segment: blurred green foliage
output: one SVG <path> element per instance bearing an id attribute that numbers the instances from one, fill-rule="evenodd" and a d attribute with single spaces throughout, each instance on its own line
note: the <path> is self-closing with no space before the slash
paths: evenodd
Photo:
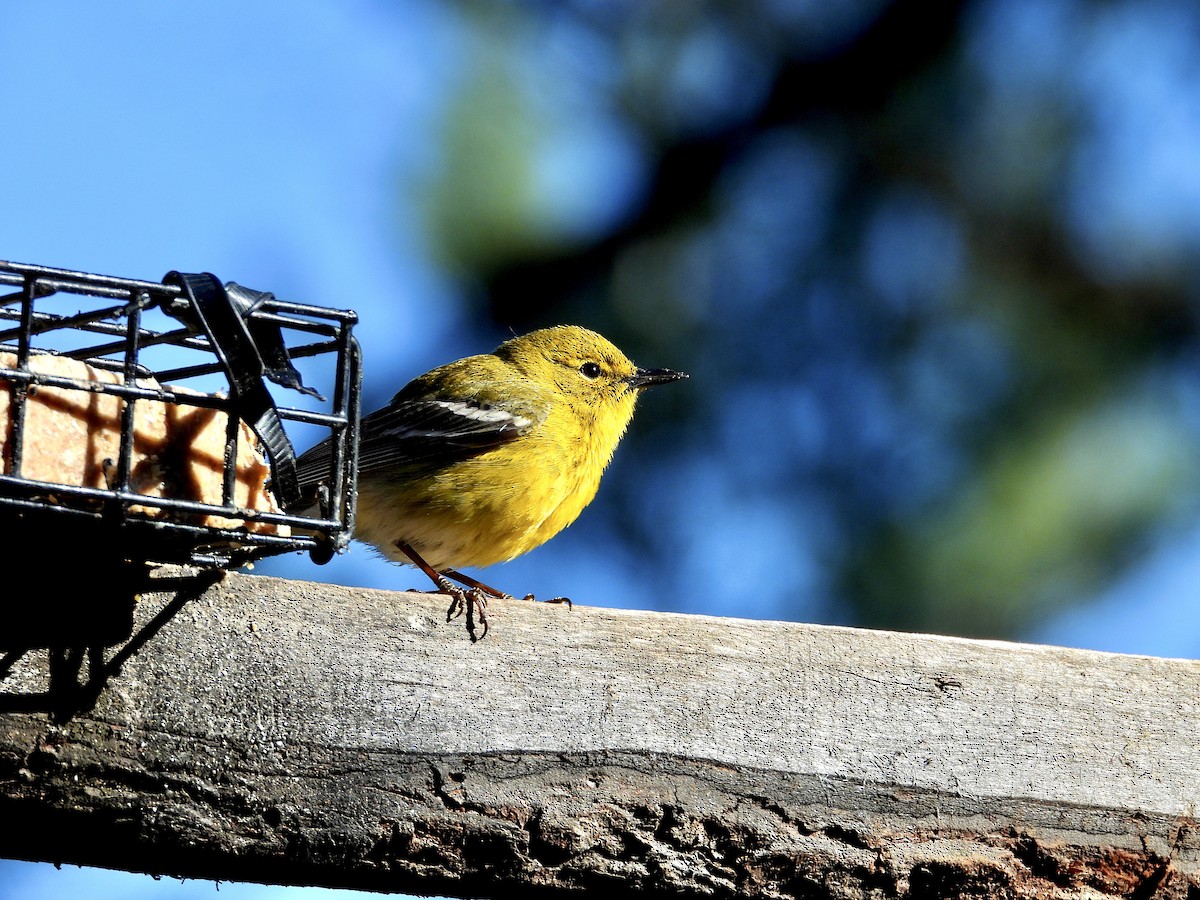
<path id="1" fill-rule="evenodd" d="M 670 605 L 689 608 L 681 598 L 763 583 L 784 599 L 770 614 L 998 637 L 1014 636 L 1063 603 L 1081 602 L 1134 562 L 1158 533 L 1197 518 L 1196 292 L 1200 181 L 1171 176 L 1187 170 L 1179 148 L 1200 148 L 1200 119 L 1176 108 L 1200 59 L 1200 6 L 1122 0 L 979 0 L 975 2 L 665 2 L 579 3 L 464 5 L 473 62 L 444 113 L 439 171 L 424 195 L 432 240 L 499 326 L 518 330 L 568 320 L 598 328 L 643 362 L 688 370 L 694 378 L 639 421 L 618 464 L 634 474 L 603 507 L 637 559 L 671 559 L 636 571 Z"/>

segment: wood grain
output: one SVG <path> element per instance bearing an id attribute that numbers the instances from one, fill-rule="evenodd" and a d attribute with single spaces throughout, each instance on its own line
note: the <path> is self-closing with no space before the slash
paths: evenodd
<path id="1" fill-rule="evenodd" d="M 90 686 L 69 690 L 72 653 L 10 653 L 0 704 L 0 855 L 198 877 L 465 895 L 541 895 L 617 886 L 638 895 L 729 896 L 1188 896 L 1200 891 L 1200 844 L 1195 823 L 1200 786 L 1200 663 L 809 625 L 512 602 L 491 604 L 488 637 L 472 644 L 460 619 L 447 625 L 443 598 L 234 575 L 207 589 L 162 580 L 136 604 L 134 643 L 93 654 Z"/>

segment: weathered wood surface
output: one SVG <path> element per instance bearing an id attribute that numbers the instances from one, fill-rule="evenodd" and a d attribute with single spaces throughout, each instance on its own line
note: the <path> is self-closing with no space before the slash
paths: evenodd
<path id="1" fill-rule="evenodd" d="M 73 658 L 59 653 L 52 691 L 46 651 L 10 652 L 0 663 L 11 668 L 0 687 L 0 856 L 90 864 L 183 876 L 452 894 L 541 896 L 619 887 L 633 896 L 878 896 L 1199 897 L 1200 663 L 850 629 L 523 603 L 492 604 L 490 635 L 473 645 L 459 620 L 447 625 L 443 599 L 237 575 L 203 592 L 143 593 L 133 614 L 137 640 L 92 661 L 98 695 L 63 691 Z"/>

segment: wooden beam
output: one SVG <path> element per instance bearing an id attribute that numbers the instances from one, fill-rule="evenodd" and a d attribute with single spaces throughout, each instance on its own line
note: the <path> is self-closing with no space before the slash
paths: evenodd
<path id="1" fill-rule="evenodd" d="M 809 625 L 496 601 L 489 607 L 490 634 L 472 644 L 460 619 L 448 624 L 443 598 L 232 575 L 215 584 L 178 577 L 156 580 L 133 607 L 131 639 L 90 654 L 30 649 L 32 629 L 22 618 L 0 667 L 0 856 L 85 864 L 188 877 L 448 894 L 546 896 L 605 887 L 637 896 L 781 897 L 786 896 L 1194 896 L 1199 892 L 1200 666 L 1195 662 Z M 63 627 L 87 608 L 90 629 L 112 641 L 112 623 L 130 620 L 128 604 L 97 600 L 69 608 L 51 593 L 23 601 Z"/>

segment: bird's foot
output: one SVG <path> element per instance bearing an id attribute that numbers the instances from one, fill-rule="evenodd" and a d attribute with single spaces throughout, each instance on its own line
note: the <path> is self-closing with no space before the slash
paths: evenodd
<path id="1" fill-rule="evenodd" d="M 464 590 L 448 583 L 440 592 L 451 597 L 446 619 L 448 623 L 460 616 L 465 617 L 465 622 L 471 641 L 475 642 L 485 637 L 489 629 L 486 613 L 488 596 L 478 589 L 472 588 Z M 476 632 L 476 617 L 482 630 L 477 636 Z"/>
<path id="2" fill-rule="evenodd" d="M 573 604 L 570 598 L 566 597 L 555 597 L 542 601 L 538 601 L 534 594 L 530 593 L 519 599 L 524 602 L 540 602 L 548 604 L 565 604 L 569 609 L 573 609 Z"/>
<path id="3" fill-rule="evenodd" d="M 489 599 L 516 600 L 516 598 L 453 569 L 438 571 L 431 566 L 407 543 L 398 539 L 394 545 L 431 579 L 437 587 L 436 592 L 450 597 L 451 601 L 447 611 L 447 623 L 463 615 L 472 642 L 482 639 L 487 633 L 489 628 L 486 611 Z M 573 609 L 572 601 L 565 597 L 556 597 L 543 602 L 554 604 L 566 604 L 569 609 Z M 522 601 L 536 601 L 534 594 L 527 594 Z M 476 618 L 483 631 L 477 635 L 475 630 Z M 458 587 L 456 581 L 467 587 Z"/>
<path id="4" fill-rule="evenodd" d="M 519 601 L 516 597 L 463 574 L 453 569 L 446 569 L 440 574 L 444 577 L 449 577 L 475 590 L 481 591 L 491 598 L 509 601 Z M 572 601 L 566 597 L 556 597 L 541 602 L 553 604 L 566 604 L 569 608 L 573 608 Z M 521 598 L 519 602 L 538 602 L 534 594 L 530 593 Z"/>

